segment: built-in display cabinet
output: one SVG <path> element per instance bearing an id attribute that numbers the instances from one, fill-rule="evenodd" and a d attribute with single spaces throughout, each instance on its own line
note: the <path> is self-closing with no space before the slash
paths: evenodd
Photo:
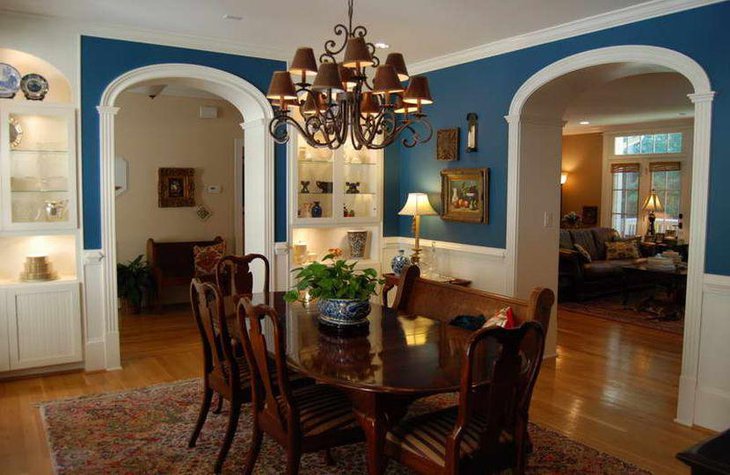
<path id="1" fill-rule="evenodd" d="M 313 148 L 298 136 L 292 137 L 295 156 L 290 160 L 289 219 L 290 264 L 292 268 L 307 262 L 320 259 L 331 248 L 341 248 L 346 258 L 358 259 L 360 267 L 373 267 L 380 270 L 379 253 L 382 236 L 383 172 L 383 152 L 379 150 L 355 150 L 350 143 L 336 150 Z M 367 231 L 367 237 L 364 255 L 358 258 L 351 255 L 347 231 Z"/>
<path id="2" fill-rule="evenodd" d="M 79 269 L 81 238 L 78 216 L 76 130 L 76 113 L 72 106 L 26 101 L 0 101 L 0 378 L 36 368 L 53 369 L 82 361 L 82 322 Z"/>

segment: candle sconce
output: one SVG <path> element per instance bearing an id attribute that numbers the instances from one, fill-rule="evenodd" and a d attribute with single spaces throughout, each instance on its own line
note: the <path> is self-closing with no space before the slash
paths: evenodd
<path id="1" fill-rule="evenodd" d="M 468 123 L 467 144 L 467 152 L 473 152 L 477 151 L 477 143 L 478 121 L 478 117 L 476 113 L 468 113 L 466 117 Z"/>

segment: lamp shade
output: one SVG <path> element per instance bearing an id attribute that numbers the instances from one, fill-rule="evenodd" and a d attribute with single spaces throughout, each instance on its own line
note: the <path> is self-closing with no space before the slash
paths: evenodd
<path id="1" fill-rule="evenodd" d="M 340 77 L 342 81 L 343 88 L 348 91 L 352 90 L 357 84 L 354 78 L 355 75 L 352 69 L 339 65 L 339 69 Z"/>
<path id="2" fill-rule="evenodd" d="M 430 204 L 427 194 L 423 193 L 409 193 L 406 203 L 403 208 L 399 211 L 398 215 L 415 216 L 437 215 L 437 213 Z"/>
<path id="3" fill-rule="evenodd" d="M 297 99 L 296 89 L 292 81 L 290 73 L 287 71 L 276 71 L 273 75 L 268 89 L 267 98 L 273 101 L 293 101 Z"/>
<path id="4" fill-rule="evenodd" d="M 402 82 L 408 80 L 410 76 L 408 74 L 404 58 L 402 54 L 394 52 L 389 54 L 386 59 L 385 64 L 393 66 L 395 69 L 399 79 Z"/>
<path id="5" fill-rule="evenodd" d="M 394 112 L 400 114 L 407 114 L 417 112 L 418 108 L 415 104 L 407 104 L 403 102 L 402 97 L 403 96 L 397 95 L 394 108 Z"/>
<path id="6" fill-rule="evenodd" d="M 404 102 L 407 103 L 421 105 L 433 103 L 428 83 L 428 79 L 424 76 L 413 76 L 411 79 L 404 95 Z"/>
<path id="7" fill-rule="evenodd" d="M 644 202 L 642 209 L 647 211 L 650 213 L 659 212 L 663 212 L 663 207 L 655 190 L 652 190 L 651 194 L 647 198 Z"/>
<path id="8" fill-rule="evenodd" d="M 566 172 L 561 172 L 560 180 L 560 184 L 563 185 L 567 182 L 568 177 L 568 173 Z"/>
<path id="9" fill-rule="evenodd" d="M 343 66 L 350 68 L 355 68 L 368 67 L 373 65 L 373 62 L 371 53 L 367 46 L 363 37 L 351 37 L 347 41 L 343 63 Z"/>
<path id="10" fill-rule="evenodd" d="M 360 106 L 360 110 L 363 115 L 368 115 L 373 116 L 378 114 L 380 110 L 379 102 L 374 94 L 370 92 L 363 92 L 362 98 Z"/>
<path id="11" fill-rule="evenodd" d="M 342 81 L 339 73 L 338 64 L 330 62 L 326 62 L 319 65 L 319 70 L 312 86 L 311 87 L 312 90 L 321 91 L 325 91 L 331 89 L 335 91 L 343 91 Z"/>
<path id="12" fill-rule="evenodd" d="M 325 98 L 323 94 L 316 92 L 310 92 L 307 96 L 302 107 L 302 113 L 308 116 L 316 114 L 318 112 L 323 112 L 326 110 L 327 106 Z"/>
<path id="13" fill-rule="evenodd" d="M 303 77 L 307 74 L 316 74 L 318 69 L 313 49 L 308 47 L 299 47 L 296 51 L 293 59 L 289 68 L 289 73 L 296 75 L 300 75 Z"/>
<path id="14" fill-rule="evenodd" d="M 373 82 L 373 92 L 377 94 L 394 93 L 402 92 L 404 90 L 398 78 L 398 76 L 394 67 L 390 65 L 382 65 L 377 67 Z"/>

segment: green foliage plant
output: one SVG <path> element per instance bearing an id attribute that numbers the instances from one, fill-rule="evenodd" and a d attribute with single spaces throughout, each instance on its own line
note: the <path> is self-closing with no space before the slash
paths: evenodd
<path id="1" fill-rule="evenodd" d="M 293 270 L 297 282 L 294 288 L 285 293 L 285 300 L 290 303 L 299 300 L 301 292 L 308 291 L 309 297 L 313 299 L 339 299 L 366 300 L 377 293 L 377 285 L 382 285 L 385 281 L 377 278 L 377 270 L 370 268 L 355 271 L 356 262 L 349 263 L 342 259 L 336 259 L 334 254 L 329 254 L 324 257 L 323 262 L 315 262 Z"/>
<path id="2" fill-rule="evenodd" d="M 145 292 L 150 292 L 154 289 L 151 270 L 147 262 L 143 260 L 143 256 L 141 254 L 126 264 L 117 263 L 117 277 L 118 297 L 127 300 L 133 311 L 138 312 L 141 307 Z"/>

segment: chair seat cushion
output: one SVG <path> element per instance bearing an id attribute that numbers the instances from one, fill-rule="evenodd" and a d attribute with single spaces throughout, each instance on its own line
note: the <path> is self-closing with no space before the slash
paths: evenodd
<path id="1" fill-rule="evenodd" d="M 405 420 L 392 429 L 386 436 L 387 442 L 395 446 L 400 450 L 406 450 L 431 461 L 439 466 L 445 466 L 446 440 L 453 430 L 455 425 L 459 407 L 452 407 L 432 413 L 426 414 Z M 474 454 L 479 448 L 480 434 L 486 430 L 486 420 L 480 416 L 474 415 L 470 418 L 470 422 L 465 429 L 460 447 L 462 458 Z"/>
<path id="2" fill-rule="evenodd" d="M 298 408 L 303 436 L 315 436 L 331 431 L 357 427 L 357 423 L 349 400 L 345 394 L 333 387 L 322 384 L 315 384 L 295 389 L 292 393 L 294 405 Z M 278 400 L 283 413 L 286 413 L 284 401 L 280 396 Z"/>

